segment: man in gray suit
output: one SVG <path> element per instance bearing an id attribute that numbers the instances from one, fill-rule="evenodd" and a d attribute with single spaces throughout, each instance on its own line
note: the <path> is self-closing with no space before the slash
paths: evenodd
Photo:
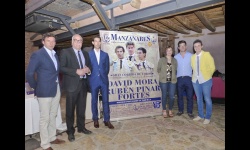
<path id="1" fill-rule="evenodd" d="M 45 33 L 42 38 L 43 47 L 37 51 L 32 53 L 26 74 L 26 78 L 31 88 L 33 88 L 37 97 L 39 103 L 40 117 L 39 127 L 41 143 L 41 147 L 46 150 L 54 150 L 51 148 L 51 144 L 58 144 L 65 143 L 65 141 L 56 138 L 56 119 L 59 103 L 61 97 L 61 93 L 59 83 L 59 63 L 58 58 L 55 51 L 53 50 L 56 44 L 55 36 L 50 33 Z"/>
<path id="2" fill-rule="evenodd" d="M 76 117 L 78 132 L 81 133 L 87 134 L 91 134 L 92 132 L 86 129 L 85 126 L 85 118 L 86 102 L 88 83 L 87 79 L 90 72 L 89 66 L 90 64 L 89 56 L 87 52 L 83 50 L 81 50 L 83 40 L 81 36 L 78 34 L 76 34 L 72 36 L 72 47 L 67 49 L 63 49 L 61 52 L 60 57 L 60 70 L 63 74 L 63 88 L 66 92 L 66 119 L 68 139 L 72 143 L 75 139 L 74 132 L 75 134 L 74 121 L 74 117 L 75 107 L 76 109 Z"/>

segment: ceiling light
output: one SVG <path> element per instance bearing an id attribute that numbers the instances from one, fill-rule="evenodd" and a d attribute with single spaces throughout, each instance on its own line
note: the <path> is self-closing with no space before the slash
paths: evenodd
<path id="1" fill-rule="evenodd" d="M 141 1 L 142 0 L 131 0 L 130 3 L 131 6 L 137 9 L 140 9 Z"/>

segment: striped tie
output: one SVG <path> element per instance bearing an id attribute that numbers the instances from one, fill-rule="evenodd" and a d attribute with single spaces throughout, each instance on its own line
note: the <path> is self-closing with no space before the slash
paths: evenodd
<path id="1" fill-rule="evenodd" d="M 83 66 L 82 61 L 80 55 L 80 51 L 78 51 L 78 55 L 80 63 L 80 67 L 82 70 Z"/>

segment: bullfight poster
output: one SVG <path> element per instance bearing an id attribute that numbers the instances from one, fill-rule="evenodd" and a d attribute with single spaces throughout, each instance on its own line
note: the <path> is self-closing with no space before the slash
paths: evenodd
<path id="1" fill-rule="evenodd" d="M 110 116 L 110 121 L 125 119 L 137 118 L 141 117 L 152 116 L 161 114 L 162 110 L 161 97 L 161 90 L 159 84 L 159 76 L 157 72 L 157 66 L 160 55 L 159 56 L 158 34 L 156 33 L 130 32 L 114 31 L 100 30 L 101 44 L 101 50 L 102 50 L 108 53 L 110 61 L 109 82 L 109 94 Z"/>

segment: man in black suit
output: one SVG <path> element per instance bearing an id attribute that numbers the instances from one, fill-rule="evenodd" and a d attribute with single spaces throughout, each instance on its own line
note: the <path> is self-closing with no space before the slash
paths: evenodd
<path id="1" fill-rule="evenodd" d="M 87 134 L 91 134 L 92 132 L 86 129 L 85 126 L 85 112 L 86 108 L 87 86 L 87 78 L 90 73 L 90 71 L 89 67 L 90 63 L 89 56 L 87 52 L 83 50 L 81 50 L 83 40 L 81 36 L 78 34 L 76 34 L 72 36 L 72 47 L 67 49 L 63 49 L 60 54 L 60 70 L 63 74 L 63 81 L 62 79 L 63 88 L 66 92 L 66 119 L 68 139 L 72 143 L 75 139 L 74 135 L 75 131 L 74 124 L 74 118 L 75 106 L 76 108 L 76 117 L 78 132 L 81 133 Z"/>

